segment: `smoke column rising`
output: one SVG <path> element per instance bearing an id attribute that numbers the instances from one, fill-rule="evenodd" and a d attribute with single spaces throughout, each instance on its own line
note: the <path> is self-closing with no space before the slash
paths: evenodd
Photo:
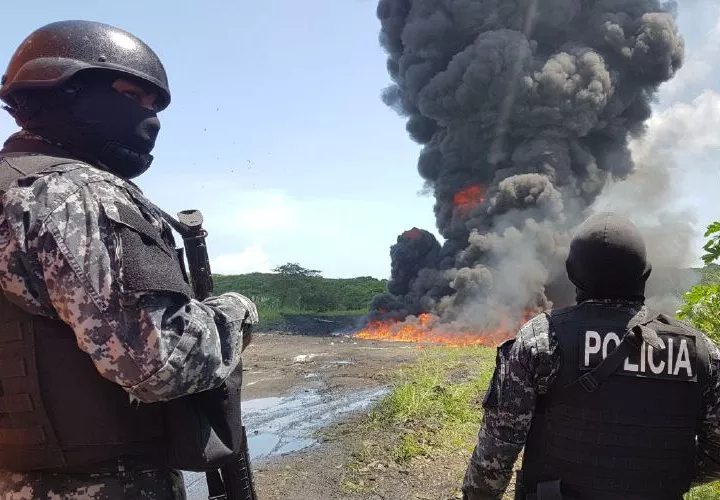
<path id="1" fill-rule="evenodd" d="M 505 318 L 520 318 L 526 312 L 569 302 L 575 292 L 568 287 L 564 266 L 572 229 L 588 215 L 589 208 L 611 180 L 623 180 L 634 171 L 628 141 L 641 137 L 651 113 L 651 101 L 660 84 L 672 78 L 683 62 L 684 44 L 674 21 L 674 5 L 649 0 L 380 0 L 377 11 L 382 26 L 380 41 L 388 55 L 387 68 L 394 83 L 383 92 L 383 101 L 407 119 L 407 131 L 422 147 L 417 169 L 435 198 L 436 224 L 446 243 L 440 245 L 431 233 L 415 228 L 400 235 L 391 250 L 392 270 L 387 293 L 374 298 L 369 319 L 398 319 L 431 312 L 443 323 L 493 329 Z"/>

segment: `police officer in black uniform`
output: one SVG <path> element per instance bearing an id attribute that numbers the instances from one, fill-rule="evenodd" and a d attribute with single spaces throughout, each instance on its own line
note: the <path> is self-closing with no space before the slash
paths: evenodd
<path id="1" fill-rule="evenodd" d="M 464 499 L 501 499 L 520 451 L 525 447 L 522 470 L 517 479 L 516 498 L 534 500 L 680 500 L 693 483 L 704 483 L 720 476 L 720 350 L 705 334 L 669 316 L 656 313 L 644 305 L 645 283 L 651 271 L 642 237 L 629 219 L 612 213 L 601 213 L 587 219 L 575 232 L 567 260 L 567 273 L 577 290 L 577 305 L 536 316 L 521 329 L 516 338 L 499 346 L 496 371 L 483 404 L 485 412 L 478 442 L 464 478 Z"/>

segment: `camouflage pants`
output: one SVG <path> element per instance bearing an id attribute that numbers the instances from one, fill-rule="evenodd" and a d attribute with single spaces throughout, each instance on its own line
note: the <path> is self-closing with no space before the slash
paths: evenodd
<path id="1" fill-rule="evenodd" d="M 127 471 L 123 473 L 89 474 L 65 474 L 0 472 L 0 500 L 114 500 L 118 499 L 149 500 L 186 500 L 182 473 L 168 469 L 143 471 Z"/>

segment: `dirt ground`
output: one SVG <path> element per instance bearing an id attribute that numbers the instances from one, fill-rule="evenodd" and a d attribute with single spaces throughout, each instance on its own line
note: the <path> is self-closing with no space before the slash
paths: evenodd
<path id="1" fill-rule="evenodd" d="M 259 336 L 245 354 L 245 398 L 252 399 L 291 394 L 313 388 L 325 396 L 327 402 L 336 400 L 355 392 L 387 387 L 391 373 L 402 363 L 414 360 L 420 351 L 411 345 L 333 337 L 314 337 L 272 334 Z M 330 420 L 319 430 L 322 442 L 297 453 L 255 460 L 254 465 L 256 486 L 260 500 L 287 499 L 336 499 L 349 497 L 340 487 L 345 471 L 344 466 L 357 443 L 353 439 L 352 426 L 364 413 L 360 411 Z M 404 498 L 402 495 L 384 498 Z"/>
<path id="2" fill-rule="evenodd" d="M 415 360 L 420 350 L 412 345 L 387 342 L 367 341 L 345 337 L 321 337 L 275 334 L 256 334 L 243 356 L 243 400 L 282 396 L 312 387 L 327 395 L 384 386 L 389 380 L 388 376 L 400 363 Z"/>
<path id="3" fill-rule="evenodd" d="M 319 442 L 306 449 L 285 455 L 276 454 L 254 459 L 253 466 L 258 493 L 260 500 L 359 499 L 446 499 L 459 498 L 460 472 L 467 460 L 466 454 L 445 458 L 441 464 L 418 460 L 410 468 L 394 464 L 372 463 L 361 473 L 366 482 L 354 491 L 343 488 L 347 471 L 345 465 L 352 460 L 352 453 L 362 447 L 352 430 L 366 413 L 364 405 L 362 410 L 331 418 L 311 434 L 319 437 Z M 391 374 L 403 363 L 413 361 L 421 351 L 413 345 L 335 337 L 318 337 L 267 334 L 258 336 L 244 357 L 244 400 L 291 395 L 314 390 L 323 396 L 322 406 L 329 406 L 351 394 L 389 386 Z M 252 432 L 252 421 L 247 421 L 248 428 Z M 253 441 L 251 436 L 250 445 L 253 454 Z M 296 408 L 301 415 L 303 408 Z M 374 400 L 381 396 L 374 394 Z"/>
<path id="4" fill-rule="evenodd" d="M 361 446 L 353 433 L 353 427 L 367 413 L 367 409 L 388 390 L 392 373 L 403 363 L 412 362 L 421 352 L 415 345 L 387 342 L 367 341 L 345 337 L 321 337 L 275 334 L 257 334 L 243 356 L 243 417 L 246 425 L 257 490 L 260 500 L 297 500 L 354 498 L 359 499 L 383 498 L 396 499 L 455 498 L 450 496 L 420 496 L 408 494 L 408 483 L 415 483 L 412 488 L 422 495 L 426 482 L 446 482 L 448 495 L 458 484 L 458 478 L 449 472 L 452 468 L 445 464 L 432 474 L 422 466 L 412 468 L 390 467 L 386 470 L 375 464 L 375 470 L 363 476 L 383 483 L 382 493 L 351 493 L 341 488 L 346 472 L 345 464 L 352 460 L 351 454 Z M 186 476 L 189 500 L 207 498 L 203 477 L 195 472 Z M 464 462 L 468 457 L 457 457 Z"/>

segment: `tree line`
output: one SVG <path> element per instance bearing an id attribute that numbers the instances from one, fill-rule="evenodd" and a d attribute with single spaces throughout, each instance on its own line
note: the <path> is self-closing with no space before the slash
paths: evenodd
<path id="1" fill-rule="evenodd" d="M 289 263 L 273 268 L 272 273 L 253 273 L 241 275 L 214 275 L 215 293 L 219 294 L 230 291 L 235 291 L 245 295 L 255 302 L 261 312 L 261 316 L 272 317 L 284 313 L 347 313 L 356 312 L 360 314 L 367 311 L 369 303 L 374 296 L 384 291 L 388 280 L 381 280 L 371 277 L 360 277 L 348 279 L 332 279 L 322 277 L 320 270 L 306 268 L 296 263 Z"/>

